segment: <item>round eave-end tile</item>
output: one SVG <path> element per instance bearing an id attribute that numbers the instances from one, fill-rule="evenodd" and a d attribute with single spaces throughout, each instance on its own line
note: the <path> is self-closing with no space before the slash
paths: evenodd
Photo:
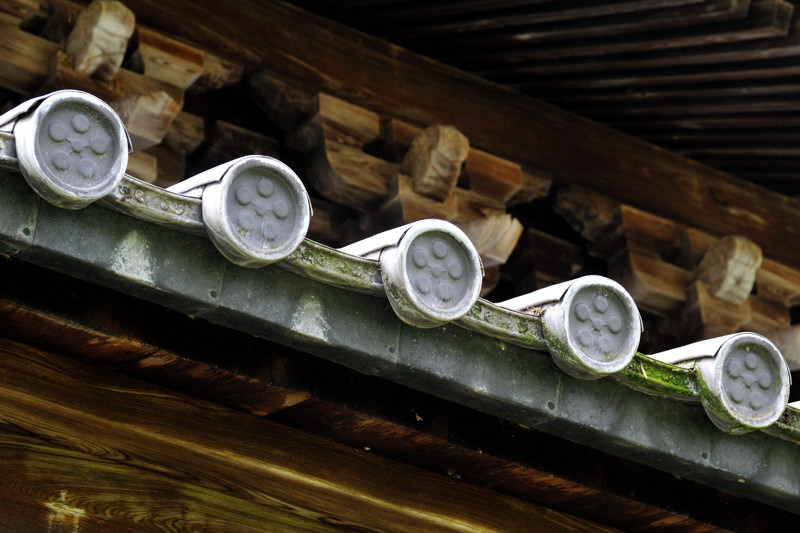
<path id="1" fill-rule="evenodd" d="M 626 367 L 634 356 L 640 340 L 642 324 L 638 311 L 632 298 L 623 287 L 611 280 L 598 276 L 588 276 L 576 280 L 567 290 L 559 303 L 546 309 L 543 318 L 543 326 L 549 339 L 550 350 L 556 363 L 569 374 L 584 379 L 595 379 L 618 372 Z"/>
<path id="2" fill-rule="evenodd" d="M 296 174 L 282 162 L 263 156 L 251 156 L 237 161 L 225 173 L 220 186 L 208 187 L 209 194 L 203 194 L 204 217 L 209 225 L 209 234 L 220 251 L 231 261 L 242 266 L 251 267 L 262 266 L 284 258 L 293 252 L 305 237 L 310 221 L 310 206 L 306 191 Z"/>
<path id="3" fill-rule="evenodd" d="M 698 365 L 702 388 L 701 399 L 710 417 L 723 430 L 735 433 L 766 427 L 777 421 L 787 405 L 789 394 L 789 372 L 778 349 L 767 339 L 755 334 L 745 333 L 734 336 L 723 344 L 715 358 Z"/>
<path id="4" fill-rule="evenodd" d="M 34 111 L 20 118 L 15 127 L 15 139 L 21 171 L 31 187 L 47 201 L 60 207 L 76 209 L 84 207 L 108 194 L 120 181 L 127 166 L 128 154 L 127 136 L 121 121 L 114 111 L 98 98 L 79 91 L 59 91 L 44 99 Z"/>
<path id="5" fill-rule="evenodd" d="M 381 253 L 381 265 L 388 297 L 399 317 L 406 322 L 421 327 L 431 327 L 460 318 L 469 311 L 476 301 L 480 291 L 482 271 L 479 255 L 472 244 L 463 232 L 451 224 L 435 219 L 414 224 L 403 237 L 398 245 Z"/>

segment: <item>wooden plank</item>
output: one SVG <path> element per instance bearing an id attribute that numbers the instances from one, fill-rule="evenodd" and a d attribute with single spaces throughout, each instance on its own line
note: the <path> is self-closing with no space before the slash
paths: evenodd
<path id="1" fill-rule="evenodd" d="M 144 153 L 157 159 L 157 168 L 156 179 L 153 183 L 160 187 L 166 188 L 186 178 L 186 157 L 185 153 L 171 149 L 163 145 L 157 145 L 147 149 Z"/>
<path id="2" fill-rule="evenodd" d="M 388 160 L 399 162 L 403 159 L 412 141 L 424 128 L 415 125 L 396 118 L 389 118 L 382 121 L 382 131 L 381 138 L 383 155 Z"/>
<path id="3" fill-rule="evenodd" d="M 365 21 L 399 31 L 398 27 L 407 22 L 416 27 L 421 27 L 420 21 L 432 19 L 441 19 L 432 21 L 434 28 L 456 19 L 465 25 L 477 19 L 473 24 L 483 27 L 495 20 L 496 13 L 487 12 L 487 3 L 473 0 L 463 0 L 455 4 L 444 3 L 404 5 L 395 3 L 385 7 L 382 2 L 358 2 L 350 6 L 342 6 L 343 2 L 336 2 L 336 9 L 331 14 L 351 25 L 360 21 Z M 552 4 L 545 0 L 531 1 L 509 0 L 491 2 L 491 9 L 512 8 L 524 8 L 524 13 L 529 15 L 539 22 L 569 21 L 613 15 L 619 15 L 701 3 L 702 0 L 641 0 L 634 2 L 605 2 L 581 6 L 572 8 L 565 6 L 560 9 L 552 9 Z M 307 9 L 315 10 L 314 2 L 296 2 Z M 414 34 L 421 37 L 424 33 Z"/>
<path id="4" fill-rule="evenodd" d="M 12 284 L 4 284 L 0 289 L 0 335 L 67 354 L 108 365 L 118 366 L 162 351 L 151 337 L 156 328 L 150 328 L 150 337 L 133 324 L 120 320 L 118 314 L 121 302 L 114 292 L 71 280 L 48 270 L 0 256 L 0 271 L 4 278 L 17 280 Z M 124 307 L 131 315 L 152 317 L 156 322 L 167 321 L 163 310 L 156 309 L 135 299 L 125 299 Z"/>
<path id="5" fill-rule="evenodd" d="M 65 502 L 66 494 L 63 499 L 60 495 L 52 501 L 36 501 L 20 496 L 18 489 L 11 492 L 0 491 L 0 530 L 12 532 L 31 531 L 47 531 L 47 533 L 73 533 L 77 531 L 84 533 L 137 533 L 143 530 L 130 528 L 101 519 L 86 515 L 85 509 L 69 507 Z M 19 465 L 17 471 L 9 478 L 18 480 L 25 477 L 26 470 L 24 465 Z M 13 465 L 18 463 L 20 457 L 12 457 L 9 463 Z M 23 483 L 25 487 L 29 486 L 26 478 Z M 17 436 L 16 441 L 22 440 Z"/>
<path id="6" fill-rule="evenodd" d="M 525 228 L 519 242 L 519 246 L 505 270 L 517 278 L 521 279 L 536 271 L 544 272 L 563 280 L 572 279 L 578 274 L 585 264 L 585 254 L 582 247 L 534 228 Z"/>
<path id="7" fill-rule="evenodd" d="M 0 341 L 0 398 L 0 419 L 32 435 L 45 434 L 66 446 L 99 457 L 115 458 L 201 488 L 221 492 L 249 503 L 278 507 L 305 523 L 310 518 L 317 523 L 335 523 L 337 527 L 353 526 L 391 531 L 401 524 L 403 531 L 510 531 L 533 527 L 565 531 L 597 531 L 609 529 L 553 511 L 372 456 L 261 419 L 188 398 L 137 381 L 5 341 Z"/>
<path id="8" fill-rule="evenodd" d="M 37 14 L 41 9 L 40 0 L 4 0 L 0 5 L 0 11 L 13 16 L 21 20 L 31 15 Z"/>
<path id="9" fill-rule="evenodd" d="M 272 122 L 285 131 L 293 132 L 305 122 L 312 113 L 314 95 L 273 75 L 265 70 L 261 70 L 250 74 L 247 78 L 247 82 L 250 98 L 267 116 Z"/>
<path id="10" fill-rule="evenodd" d="M 766 336 L 775 343 L 792 371 L 800 370 L 800 325 L 792 325 L 765 333 Z"/>
<path id="11" fill-rule="evenodd" d="M 288 530 L 330 532 L 334 528 L 313 516 L 302 516 L 290 509 L 282 509 L 267 502 L 248 502 L 227 491 L 195 486 L 187 475 L 177 479 L 167 474 L 142 469 L 132 461 L 117 461 L 67 449 L 32 438 L 0 432 L 0 455 L 1 459 L 0 502 L 11 496 L 12 501 L 21 501 L 33 508 L 33 516 L 19 517 L 19 525 L 33 521 L 36 527 L 27 530 L 70 533 L 81 531 L 163 531 L 167 528 L 192 529 L 202 527 L 221 531 L 257 533 L 267 530 Z"/>
<path id="12" fill-rule="evenodd" d="M 535 75 L 543 77 L 571 74 L 579 74 L 594 77 L 600 72 L 608 74 L 634 70 L 648 70 L 654 73 L 659 70 L 680 67 L 685 69 L 702 65 L 711 70 L 721 67 L 728 69 L 737 69 L 737 63 L 773 60 L 796 57 L 800 50 L 800 28 L 794 21 L 786 37 L 753 41 L 741 43 L 712 45 L 682 50 L 653 50 L 644 55 L 635 53 L 614 55 L 606 58 L 598 57 L 587 60 L 578 59 L 569 61 L 551 62 L 545 60 L 529 63 L 514 70 L 516 74 L 528 76 Z M 630 98 L 634 101 L 651 100 L 665 100 L 667 93 L 656 89 L 653 94 L 587 94 L 584 100 L 596 102 L 603 101 L 614 103 Z M 687 94 L 684 98 L 675 93 L 678 100 L 690 97 L 741 94 L 741 89 L 734 88 L 716 88 L 705 94 L 700 88 L 684 89 Z M 503 69 L 489 67 L 478 69 L 474 73 L 491 78 L 503 74 Z M 573 99 L 568 95 L 559 97 L 558 93 L 552 93 L 556 101 Z"/>
<path id="13" fill-rule="evenodd" d="M 210 91 L 218 90 L 237 83 L 244 77 L 244 65 L 237 59 L 220 56 L 207 50 L 203 50 L 203 71 L 200 76 L 190 87 L 188 91 L 193 94 L 197 94 Z M 194 42 L 194 39 L 186 39 L 190 42 Z"/>
<path id="14" fill-rule="evenodd" d="M 346 220 L 354 214 L 342 206 L 328 202 L 312 196 L 311 201 L 313 212 L 309 225 L 307 234 L 307 238 L 311 239 L 329 246 L 335 247 L 339 247 L 342 237 L 342 227 Z"/>
<path id="15" fill-rule="evenodd" d="M 576 103 L 569 107 L 571 111 L 604 122 L 610 119 L 619 120 L 634 119 L 638 117 L 648 118 L 653 117 L 719 115 L 717 116 L 763 113 L 784 112 L 792 112 L 797 110 L 800 99 L 793 96 L 773 97 L 755 97 L 751 94 L 740 98 L 729 98 L 722 101 L 714 98 L 704 98 L 690 101 L 662 103 L 658 102 L 636 103 L 629 102 L 619 105 L 597 105 Z M 736 75 L 729 68 L 726 75 Z M 763 76 L 769 76 L 769 72 L 764 72 Z"/>
<path id="16" fill-rule="evenodd" d="M 266 416 L 308 400 L 312 396 L 308 390 L 293 390 L 225 369 L 169 353 L 159 353 L 136 361 L 126 366 L 124 370 L 125 374 L 190 395 L 201 397 L 209 401 L 244 411 L 259 416 Z"/>
<path id="17" fill-rule="evenodd" d="M 698 264 L 706 250 L 717 241 L 717 237 L 692 228 L 685 228 L 681 234 L 680 239 L 680 251 L 673 261 L 678 265 L 688 270 L 694 270 Z"/>
<path id="18" fill-rule="evenodd" d="M 522 168 L 518 164 L 474 148 L 469 150 L 465 163 L 465 171 L 468 177 L 470 189 L 476 193 L 505 203 L 521 189 L 523 184 Z"/>
<path id="19" fill-rule="evenodd" d="M 502 278 L 502 274 L 500 270 L 500 266 L 484 267 L 484 274 L 481 283 L 480 297 L 485 298 L 498 286 Z"/>
<path id="20" fill-rule="evenodd" d="M 555 211 L 561 215 L 574 229 L 591 242 L 600 240 L 605 238 L 619 226 L 620 215 L 618 211 L 619 207 L 619 202 L 605 195 L 600 194 L 585 187 L 577 186 L 561 187 L 556 192 L 553 206 Z"/>
<path id="21" fill-rule="evenodd" d="M 480 220 L 494 214 L 505 214 L 505 204 L 501 202 L 491 200 L 470 190 L 457 187 L 453 191 L 453 195 L 457 202 L 457 216 L 453 221 L 458 224 Z"/>
<path id="22" fill-rule="evenodd" d="M 791 316 L 788 308 L 777 302 L 766 299 L 755 295 L 751 295 L 748 300 L 751 311 L 751 317 L 749 321 L 742 324 L 741 329 L 747 331 L 752 331 L 766 335 L 770 332 L 775 330 L 789 327 L 791 323 Z"/>
<path id="23" fill-rule="evenodd" d="M 142 21 L 181 37 L 242 57 L 251 67 L 264 67 L 304 88 L 336 94 L 347 92 L 349 101 L 420 125 L 446 121 L 461 129 L 476 147 L 520 163 L 552 172 L 564 181 L 593 187 L 632 205 L 717 235 L 737 231 L 758 243 L 769 257 L 800 266 L 800 249 L 786 245 L 789 228 L 800 228 L 800 203 L 737 180 L 725 174 L 539 102 L 426 60 L 399 48 L 306 15 L 303 11 L 285 4 L 264 4 L 246 0 L 219 12 L 212 22 L 206 14 L 216 7 L 208 0 L 161 3 L 151 0 L 132 0 L 128 4 Z M 240 27 L 242 31 L 222 37 L 218 32 L 219 25 Z M 682 190 L 698 191 L 690 197 L 674 194 L 677 182 Z M 392 77 L 379 74 L 391 71 Z"/>
<path id="24" fill-rule="evenodd" d="M 145 75 L 151 78 L 157 79 L 185 90 L 189 88 L 203 73 L 205 69 L 205 61 L 203 52 L 196 48 L 144 27 L 138 28 L 139 49 L 143 62 Z"/>
<path id="25" fill-rule="evenodd" d="M 135 17 L 132 11 L 116 0 L 94 0 L 78 17 L 67 41 L 65 50 L 72 60 L 73 68 L 77 74 L 108 82 L 113 79 L 121 66 L 128 42 L 135 28 Z"/>
<path id="26" fill-rule="evenodd" d="M 680 237 L 684 228 L 673 221 L 623 204 L 620 208 L 621 223 L 620 227 L 628 249 L 637 253 L 644 254 L 666 259 L 675 254 L 680 246 Z"/>

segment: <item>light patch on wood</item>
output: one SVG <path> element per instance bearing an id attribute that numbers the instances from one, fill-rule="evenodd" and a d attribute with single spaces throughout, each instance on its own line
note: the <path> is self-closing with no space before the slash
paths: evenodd
<path id="1" fill-rule="evenodd" d="M 68 504 L 67 497 L 67 491 L 61 491 L 59 498 L 52 502 L 48 502 L 43 504 L 52 511 L 48 517 L 48 533 L 66 532 L 73 533 L 79 533 L 80 529 L 80 519 L 86 516 L 85 510 L 80 508 L 73 507 Z"/>

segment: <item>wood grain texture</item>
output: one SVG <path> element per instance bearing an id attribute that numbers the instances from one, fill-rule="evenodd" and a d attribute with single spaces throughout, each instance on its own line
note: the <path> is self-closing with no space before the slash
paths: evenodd
<path id="1" fill-rule="evenodd" d="M 71 58 L 62 52 L 57 52 L 52 58 L 48 57 L 45 61 L 49 61 L 50 69 L 45 87 L 49 90 L 55 90 L 67 88 L 80 90 L 88 92 L 108 102 L 121 100 L 144 93 L 164 91 L 178 104 L 178 110 L 183 106 L 184 100 L 183 91 L 173 86 L 126 69 L 120 69 L 114 79 L 109 82 L 91 79 L 79 74 L 74 70 Z"/>
<path id="2" fill-rule="evenodd" d="M 19 20 L 12 16 L 0 13 L 0 45 L 2 49 L 12 51 L 0 55 L 0 85 L 17 93 L 28 94 L 34 91 L 44 82 L 48 75 L 48 60 L 59 50 L 59 45 L 26 32 L 19 28 Z"/>
<path id="3" fill-rule="evenodd" d="M 200 76 L 204 71 L 204 55 L 201 50 L 146 28 L 139 28 L 139 49 L 144 65 L 144 75 L 160 80 L 185 90 L 189 88 Z"/>
<path id="4" fill-rule="evenodd" d="M 0 526 L 5 522 L 10 528 L 5 531 L 58 532 L 68 533 L 145 531 L 152 532 L 183 531 L 222 531 L 255 533 L 266 531 L 302 531 L 325 532 L 333 529 L 320 517 L 298 515 L 293 509 L 247 501 L 212 489 L 197 486 L 186 480 L 176 480 L 166 475 L 110 458 L 100 458 L 84 453 L 67 449 L 41 440 L 0 431 L 0 520 Z M 17 505 L 6 509 L 8 500 Z"/>
<path id="5" fill-rule="evenodd" d="M 529 528 L 551 531 L 609 531 L 595 524 L 373 456 L 253 417 L 180 395 L 118 375 L 0 339 L 0 424 L 101 460 L 149 471 L 244 502 L 285 510 L 306 522 L 385 531 L 517 531 Z"/>
<path id="6" fill-rule="evenodd" d="M 266 67 L 301 86 L 342 96 L 381 113 L 392 114 L 419 124 L 441 122 L 454 124 L 479 148 L 520 163 L 553 172 L 566 181 L 587 185 L 616 197 L 625 202 L 677 220 L 715 234 L 741 233 L 758 243 L 768 256 L 800 266 L 800 248 L 785 245 L 800 229 L 800 203 L 732 178 L 728 175 L 607 128 L 382 42 L 353 32 L 282 3 L 258 3 L 251 0 L 220 6 L 209 1 L 160 3 L 153 0 L 133 0 L 128 3 L 142 22 L 243 58 L 250 68 Z M 236 35 L 220 35 L 219 25 L 240 27 Z M 212 9 L 216 14 L 212 21 L 206 14 Z"/>
<path id="7" fill-rule="evenodd" d="M 79 15 L 66 43 L 66 53 L 71 57 L 76 72 L 81 75 L 94 78 L 101 81 L 110 81 L 115 77 L 122 63 L 129 39 L 135 30 L 135 15 L 120 2 L 113 0 L 96 0 Z"/>
<path id="8" fill-rule="evenodd" d="M 426 128 L 414 137 L 402 161 L 401 168 L 402 172 L 412 178 L 414 190 L 418 193 L 443 202 L 451 195 L 458 181 L 462 166 L 467 159 L 470 150 L 469 139 L 454 127 L 447 125 L 435 124 Z"/>

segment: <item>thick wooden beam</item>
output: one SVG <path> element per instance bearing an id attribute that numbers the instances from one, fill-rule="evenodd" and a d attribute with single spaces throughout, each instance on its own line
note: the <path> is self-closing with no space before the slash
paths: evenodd
<path id="1" fill-rule="evenodd" d="M 445 125 L 435 124 L 425 129 L 413 139 L 403 160 L 401 168 L 402 172 L 412 177 L 414 190 L 418 193 L 440 201 L 445 201 L 452 193 L 457 183 L 462 165 L 466 160 L 470 149 L 468 139 L 454 127 Z"/>
<path id="2" fill-rule="evenodd" d="M 180 105 L 166 91 L 153 91 L 140 93 L 120 101 L 112 102 L 111 106 L 117 113 L 123 122 L 130 137 L 134 150 L 144 150 L 161 143 L 173 120 L 180 110 Z"/>
<path id="3" fill-rule="evenodd" d="M 0 86 L 22 94 L 29 94 L 35 91 L 46 79 L 49 71 L 48 64 L 49 59 L 59 50 L 59 45 L 26 32 L 19 28 L 19 19 L 3 13 L 0 17 L 0 48 L 14 52 L 0 54 Z"/>
<path id="4" fill-rule="evenodd" d="M 132 12 L 118 1 L 96 0 L 79 15 L 66 44 L 66 52 L 72 58 L 75 71 L 79 74 L 107 82 L 114 78 L 122 63 L 128 41 L 135 29 L 135 18 Z"/>
<path id="5" fill-rule="evenodd" d="M 446 123 L 455 125 L 477 147 L 504 158 L 547 171 L 568 182 L 586 185 L 631 204 L 718 235 L 734 233 L 745 235 L 762 247 L 766 256 L 800 266 L 800 247 L 786 245 L 800 230 L 800 202 L 759 188 L 718 171 L 530 98 L 434 62 L 387 43 L 344 28 L 283 3 L 267 3 L 249 0 L 221 5 L 210 0 L 163 2 L 155 0 L 132 0 L 126 3 L 143 23 L 244 59 L 251 70 L 267 66 L 272 72 L 314 92 L 327 91 L 374 110 L 421 124 Z M 220 33 L 219 27 L 235 27 L 241 31 Z"/>
<path id="6" fill-rule="evenodd" d="M 204 491 L 214 491 L 244 502 L 251 510 L 263 505 L 263 511 L 252 518 L 270 519 L 276 508 L 304 525 L 326 525 L 388 531 L 519 531 L 532 528 L 553 531 L 611 531 L 596 524 L 371 455 L 252 416 L 193 399 L 107 371 L 0 339 L 0 424 L 33 437 L 40 436 L 74 450 L 80 450 L 96 461 L 155 473 Z M 236 523 L 224 518 L 229 506 L 222 505 L 217 518 L 226 531 L 239 531 Z M 175 497 L 185 504 L 192 495 L 179 491 Z M 114 476 L 114 483 L 124 483 L 121 476 Z M 93 487 L 80 487 L 88 493 Z"/>

